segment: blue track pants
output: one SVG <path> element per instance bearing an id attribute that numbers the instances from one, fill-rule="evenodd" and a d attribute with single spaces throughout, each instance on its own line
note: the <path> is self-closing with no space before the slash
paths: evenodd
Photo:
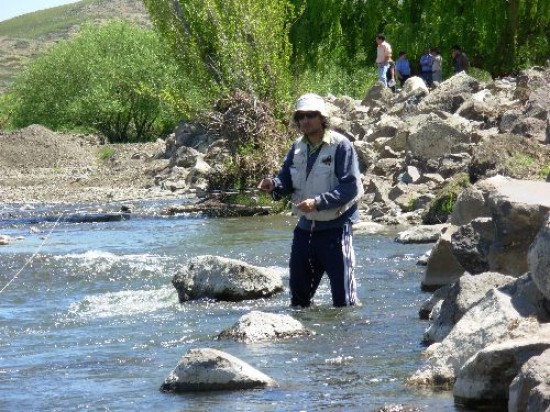
<path id="1" fill-rule="evenodd" d="M 290 269 L 290 280 L 291 306 L 297 306 L 308 307 L 319 285 L 325 271 L 329 277 L 333 303 L 334 306 L 344 306 L 353 305 L 357 302 L 356 293 L 356 285 L 354 273 L 355 267 L 355 257 L 352 242 L 352 224 L 347 222 L 344 227 L 340 228 L 309 232 L 299 228 L 295 228 L 289 265 Z"/>

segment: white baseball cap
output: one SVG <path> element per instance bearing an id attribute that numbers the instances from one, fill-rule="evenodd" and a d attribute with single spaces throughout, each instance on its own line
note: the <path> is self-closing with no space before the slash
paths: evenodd
<path id="1" fill-rule="evenodd" d="M 299 111 L 306 112 L 318 112 L 324 117 L 328 117 L 327 109 L 323 98 L 316 94 L 312 93 L 308 93 L 301 96 L 297 101 L 295 107 L 295 113 Z"/>

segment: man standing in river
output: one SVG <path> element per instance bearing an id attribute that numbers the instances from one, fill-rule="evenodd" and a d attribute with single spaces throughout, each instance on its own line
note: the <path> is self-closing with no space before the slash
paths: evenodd
<path id="1" fill-rule="evenodd" d="M 324 100 L 318 95 L 310 93 L 302 96 L 297 100 L 293 119 L 302 134 L 294 143 L 285 158 L 280 172 L 276 177 L 263 179 L 258 186 L 261 190 L 271 194 L 276 201 L 290 194 L 294 212 L 300 217 L 294 232 L 289 264 L 290 271 L 291 306 L 309 307 L 324 273 L 329 276 L 333 305 L 338 307 L 356 304 L 355 257 L 352 242 L 352 224 L 358 221 L 358 202 L 364 192 L 358 165 L 358 159 L 354 147 L 346 137 L 328 128 L 328 114 Z"/>

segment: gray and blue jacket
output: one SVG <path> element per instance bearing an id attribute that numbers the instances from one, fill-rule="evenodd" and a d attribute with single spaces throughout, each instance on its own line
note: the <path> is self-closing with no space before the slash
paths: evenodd
<path id="1" fill-rule="evenodd" d="M 294 142 L 285 159 L 281 171 L 274 179 L 275 188 L 273 192 L 273 198 L 277 200 L 290 194 L 292 203 L 297 204 L 308 198 L 315 198 L 316 210 L 310 213 L 304 213 L 294 207 L 294 212 L 299 216 L 298 227 L 310 231 L 314 231 L 342 227 L 348 222 L 356 223 L 359 219 L 357 204 L 364 192 L 358 165 L 357 155 L 351 142 L 344 136 L 334 131 L 326 130 L 320 147 L 313 148 L 305 137 L 301 137 Z"/>

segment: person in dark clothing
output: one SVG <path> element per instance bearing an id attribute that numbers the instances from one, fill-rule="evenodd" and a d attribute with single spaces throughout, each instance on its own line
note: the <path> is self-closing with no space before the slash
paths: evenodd
<path id="1" fill-rule="evenodd" d="M 301 133 L 288 152 L 278 175 L 262 179 L 258 185 L 259 189 L 272 195 L 276 201 L 290 194 L 294 212 L 299 216 L 294 235 L 289 262 L 291 306 L 309 307 L 325 272 L 329 277 L 333 307 L 356 305 L 355 257 L 352 242 L 352 224 L 359 220 L 358 203 L 364 192 L 358 164 L 358 157 L 353 145 L 346 137 L 328 128 L 328 113 L 324 101 L 319 95 L 308 93 L 297 99 L 293 118 Z"/>
<path id="2" fill-rule="evenodd" d="M 398 60 L 396 61 L 395 66 L 397 78 L 399 79 L 400 85 L 402 87 L 407 79 L 411 76 L 411 69 L 409 61 L 405 52 L 401 51 L 399 54 Z"/>
<path id="3" fill-rule="evenodd" d="M 469 63 L 468 59 L 466 55 L 462 50 L 460 46 L 454 45 L 451 50 L 452 59 L 454 68 L 454 74 L 458 73 L 462 71 L 466 71 L 469 67 Z"/>
<path id="4" fill-rule="evenodd" d="M 420 58 L 421 77 L 422 77 L 428 87 L 432 87 L 432 73 L 433 57 L 430 52 L 430 49 L 426 48 L 424 54 Z"/>

